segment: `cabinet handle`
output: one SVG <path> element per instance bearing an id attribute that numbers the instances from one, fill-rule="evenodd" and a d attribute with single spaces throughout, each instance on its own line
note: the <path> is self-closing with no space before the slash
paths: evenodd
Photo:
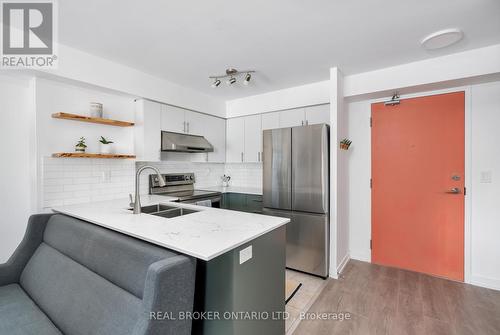
<path id="1" fill-rule="evenodd" d="M 184 120 L 183 125 L 183 131 L 185 134 L 186 130 L 186 123 Z"/>
<path id="2" fill-rule="evenodd" d="M 187 133 L 189 133 L 189 122 L 187 122 Z"/>
<path id="3" fill-rule="evenodd" d="M 302 126 L 304 126 L 304 120 L 302 120 L 301 123 Z"/>
<path id="4" fill-rule="evenodd" d="M 261 152 L 258 152 L 258 162 L 262 161 L 261 160 Z"/>
<path id="5" fill-rule="evenodd" d="M 308 120 L 306 120 L 305 123 L 306 127 L 308 124 Z"/>
<path id="6" fill-rule="evenodd" d="M 241 162 L 244 162 L 244 154 L 245 153 L 241 152 Z"/>

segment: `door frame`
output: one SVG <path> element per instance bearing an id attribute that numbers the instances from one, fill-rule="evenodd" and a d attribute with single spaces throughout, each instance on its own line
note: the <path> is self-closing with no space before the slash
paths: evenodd
<path id="1" fill-rule="evenodd" d="M 465 153 L 465 181 L 464 185 L 467 191 L 465 198 L 464 219 L 464 283 L 471 283 L 471 236 L 472 238 L 471 223 L 472 183 L 471 184 L 472 160 L 472 128 L 471 115 L 472 111 L 471 106 L 471 86 L 462 86 L 445 89 L 403 94 L 399 95 L 401 100 L 412 98 L 423 97 L 456 92 L 464 92 L 465 98 Z M 370 110 L 370 118 L 371 116 L 371 104 L 378 103 L 390 100 L 391 96 L 369 100 Z M 372 226 L 373 222 L 370 219 L 370 239 L 372 236 Z M 372 199 L 370 190 L 370 212 L 372 209 Z M 370 136 L 370 158 L 372 145 Z M 370 172 L 372 163 L 371 158 L 370 159 Z M 372 131 L 372 128 L 370 128 L 370 135 Z M 371 261 L 371 252 L 370 254 L 370 263 Z"/>

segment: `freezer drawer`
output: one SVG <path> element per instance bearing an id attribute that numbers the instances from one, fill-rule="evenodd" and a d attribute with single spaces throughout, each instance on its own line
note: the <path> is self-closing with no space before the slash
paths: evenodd
<path id="1" fill-rule="evenodd" d="M 329 213 L 329 157 L 328 126 L 324 124 L 319 124 L 303 127 L 292 127 L 292 210 L 297 211 L 317 213 Z"/>
<path id="2" fill-rule="evenodd" d="M 286 225 L 286 266 L 289 268 L 317 275 L 323 277 L 327 277 L 329 270 L 329 218 L 327 214 L 318 214 L 287 211 L 279 211 L 267 208 L 263 208 L 263 214 L 267 215 L 290 218 L 291 222 Z"/>
<path id="3" fill-rule="evenodd" d="M 291 128 L 267 130 L 263 131 L 263 203 L 264 207 L 275 208 L 279 209 L 290 210 L 292 205 L 292 197 L 291 170 L 292 166 L 291 159 L 292 154 L 291 141 Z"/>

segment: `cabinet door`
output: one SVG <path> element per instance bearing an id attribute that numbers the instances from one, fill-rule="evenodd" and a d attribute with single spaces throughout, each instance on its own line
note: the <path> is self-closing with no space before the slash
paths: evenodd
<path id="1" fill-rule="evenodd" d="M 268 113 L 262 114 L 262 130 L 271 129 L 275 129 L 280 128 L 280 112 L 271 112 L 273 113 Z"/>
<path id="2" fill-rule="evenodd" d="M 207 126 L 206 123 L 209 117 L 208 115 L 203 114 L 187 110 L 186 109 L 185 114 L 185 133 L 195 135 L 199 135 L 203 136 Z"/>
<path id="3" fill-rule="evenodd" d="M 304 108 L 297 108 L 295 109 L 285 110 L 278 112 L 280 113 L 279 117 L 280 121 L 280 128 L 299 126 L 300 126 L 304 125 L 305 121 L 305 115 Z"/>
<path id="4" fill-rule="evenodd" d="M 316 124 L 320 124 L 323 123 L 330 124 L 330 104 L 325 104 L 321 105 L 306 107 L 305 110 L 305 117 L 308 125 Z"/>
<path id="5" fill-rule="evenodd" d="M 238 162 L 243 162 L 244 146 L 244 120 L 243 116 L 238 118 L 232 118 L 227 120 L 226 125 L 226 161 L 231 163 Z"/>
<path id="6" fill-rule="evenodd" d="M 225 162 L 226 156 L 226 120 L 218 117 L 207 116 L 205 125 L 206 129 L 204 135 L 208 141 L 212 144 L 214 148 L 213 152 L 208 153 L 208 162 Z"/>
<path id="7" fill-rule="evenodd" d="M 162 106 L 161 104 L 141 99 L 136 102 L 136 111 L 134 132 L 135 149 L 137 160 L 142 161 L 160 161 L 161 139 L 160 123 Z"/>
<path id="8" fill-rule="evenodd" d="M 261 162 L 262 146 L 262 138 L 261 119 L 261 115 L 252 115 L 244 117 L 244 132 L 245 136 L 244 143 L 244 162 Z"/>
<path id="9" fill-rule="evenodd" d="M 180 108 L 167 105 L 162 105 L 161 118 L 161 130 L 166 131 L 181 133 L 185 132 L 185 110 Z"/>

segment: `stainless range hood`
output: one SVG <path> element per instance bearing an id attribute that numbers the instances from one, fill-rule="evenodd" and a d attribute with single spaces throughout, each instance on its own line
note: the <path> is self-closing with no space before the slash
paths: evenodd
<path id="1" fill-rule="evenodd" d="M 185 134 L 172 132 L 162 131 L 161 134 L 161 151 L 168 152 L 180 152 L 191 153 L 212 152 L 214 151 L 213 146 L 202 136 Z"/>

